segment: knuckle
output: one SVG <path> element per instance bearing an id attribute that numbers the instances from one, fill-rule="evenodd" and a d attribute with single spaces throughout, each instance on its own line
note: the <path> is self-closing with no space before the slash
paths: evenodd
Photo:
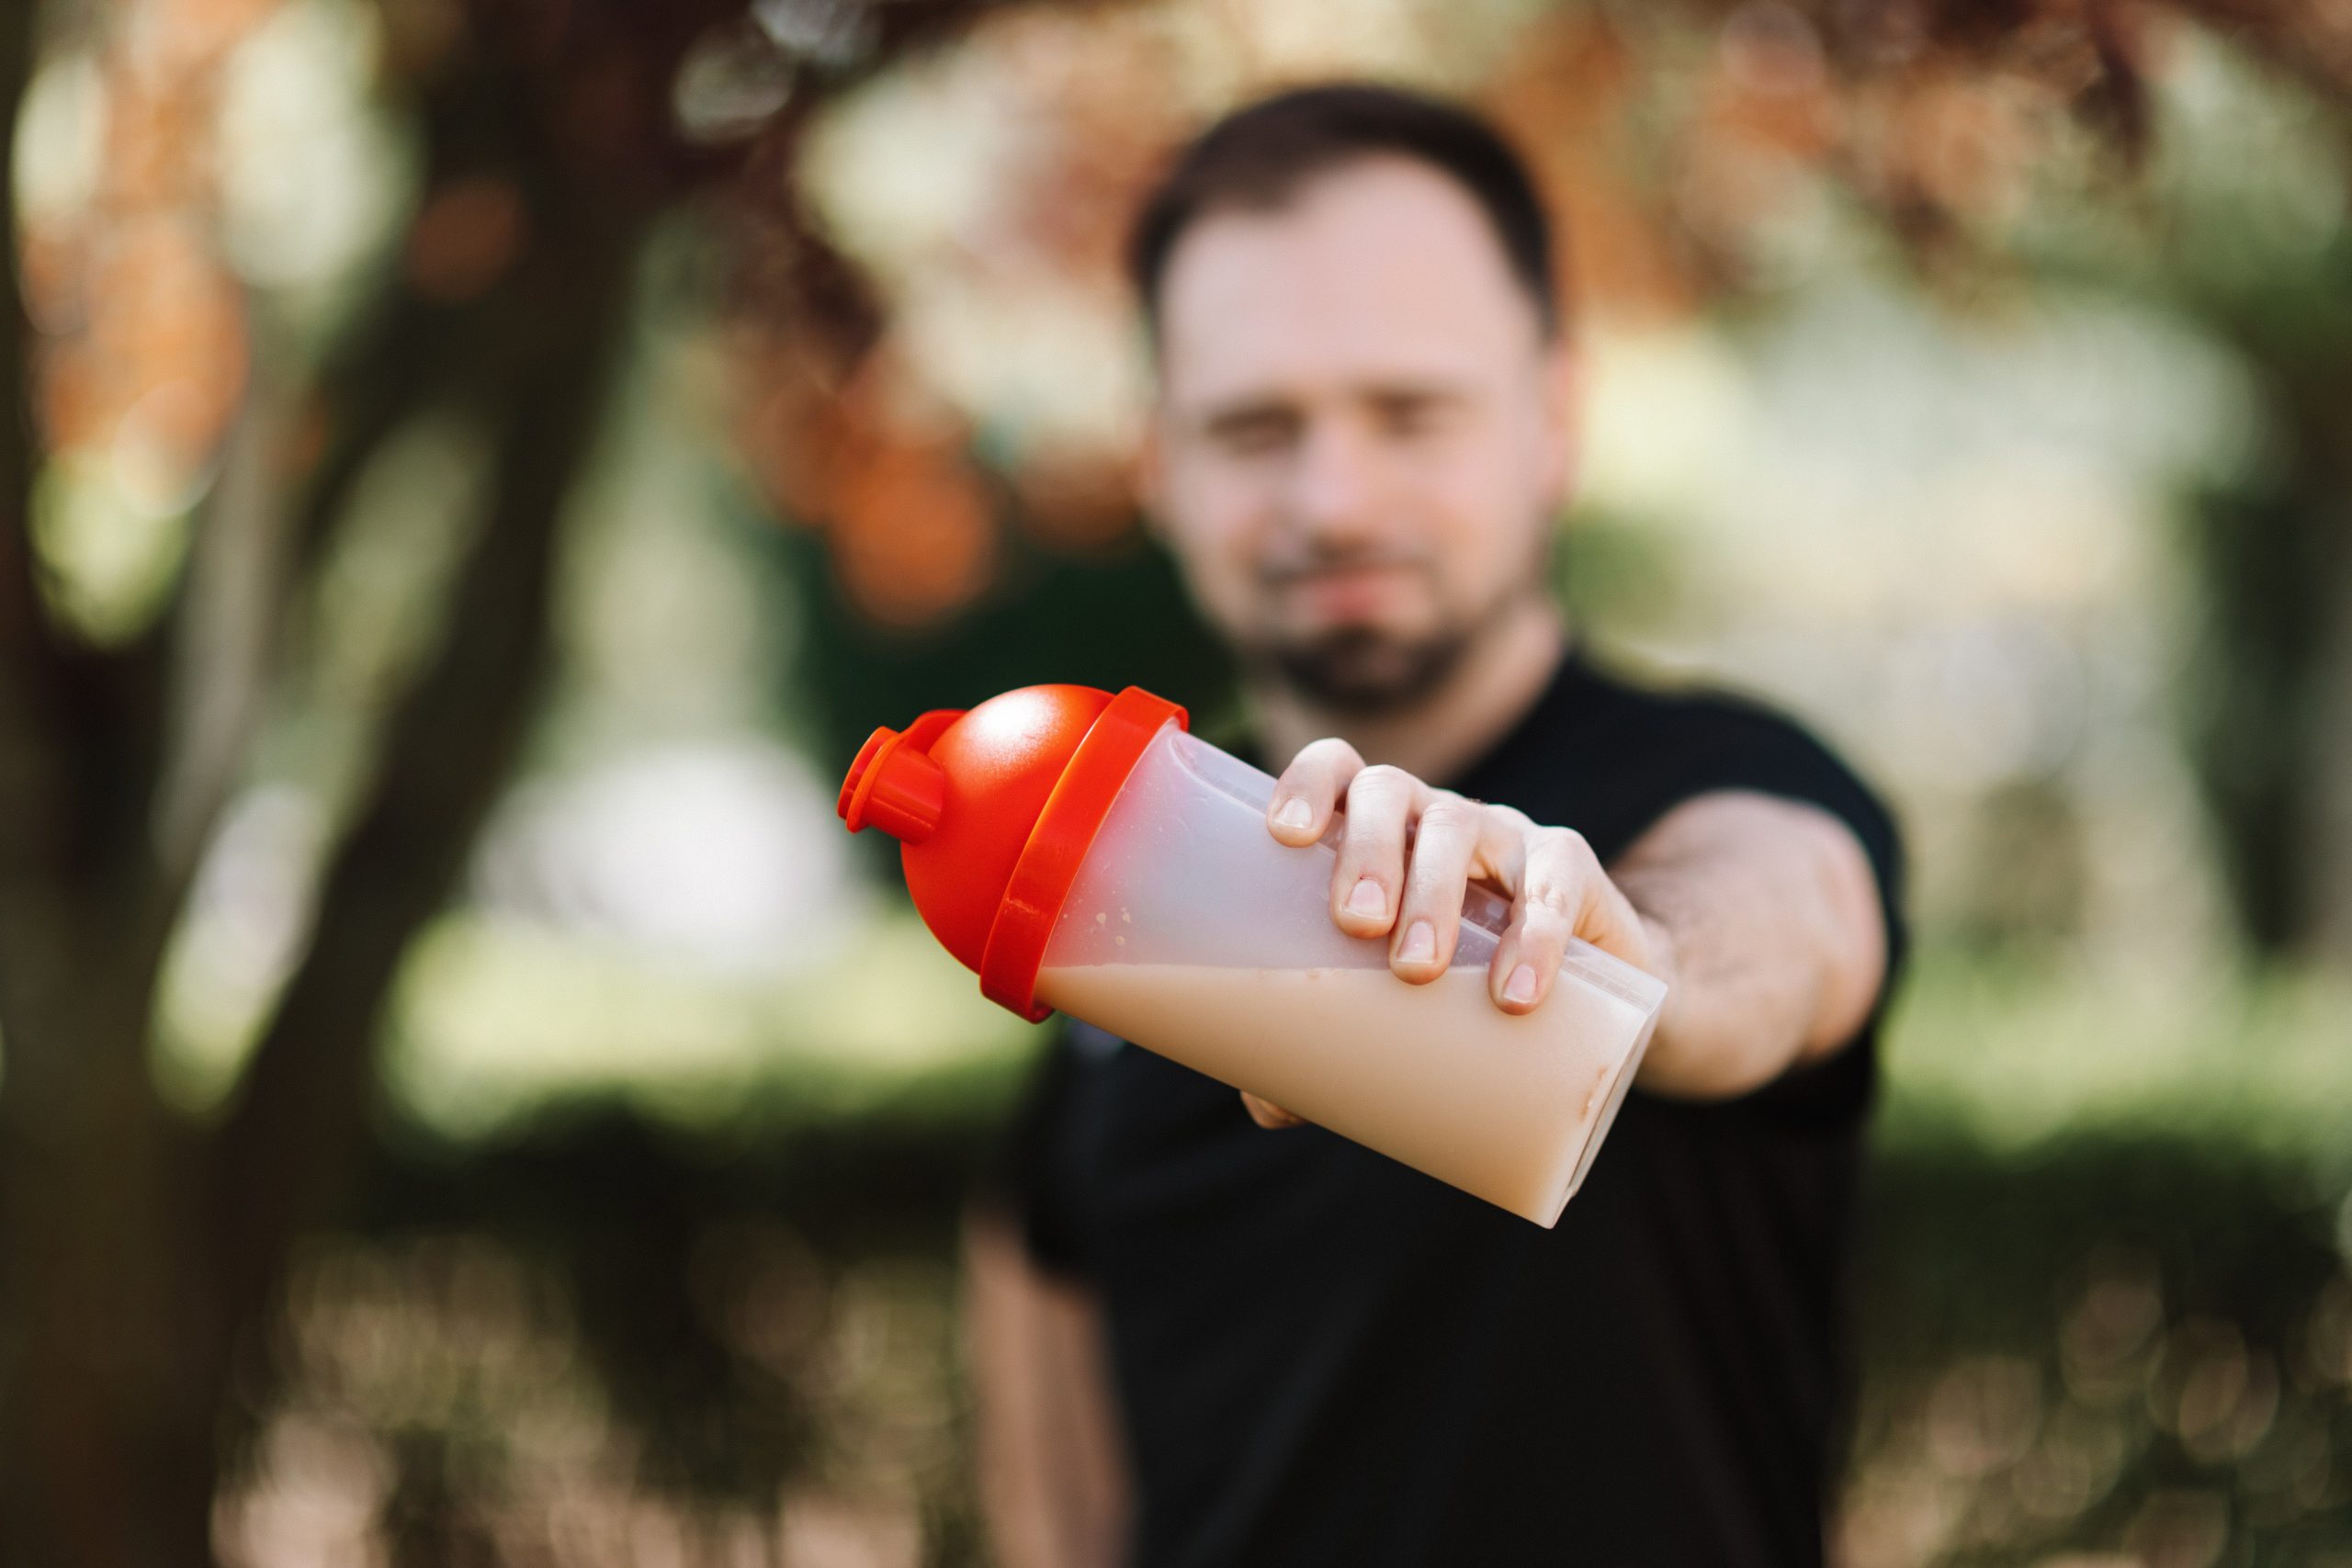
<path id="1" fill-rule="evenodd" d="M 1531 931 L 1574 927 L 1575 905 L 1569 890 L 1563 884 L 1548 883 L 1531 889 L 1526 912 L 1526 921 Z"/>
<path id="2" fill-rule="evenodd" d="M 1283 776 L 1298 781 L 1309 780 L 1327 787 L 1345 765 L 1345 742 L 1326 739 L 1309 742 L 1297 752 Z"/>
<path id="3" fill-rule="evenodd" d="M 1461 795 L 1447 794 L 1433 799 L 1419 814 L 1421 829 L 1425 832 L 1432 829 L 1450 833 L 1474 829 L 1482 808 Z"/>
<path id="4" fill-rule="evenodd" d="M 1579 831 L 1571 828 L 1553 826 L 1537 829 L 1536 838 L 1540 845 L 1573 863 L 1580 863 L 1594 859 L 1589 841 Z"/>

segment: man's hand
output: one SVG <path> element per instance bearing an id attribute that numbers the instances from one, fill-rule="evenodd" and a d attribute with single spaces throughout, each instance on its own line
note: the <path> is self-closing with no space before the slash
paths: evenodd
<path id="1" fill-rule="evenodd" d="M 1849 825 L 1812 803 L 1736 789 L 1697 795 L 1668 811 L 1604 871 L 1580 834 L 1536 824 L 1518 811 L 1434 788 L 1393 767 L 1368 767 L 1347 742 L 1330 738 L 1305 748 L 1280 778 L 1268 814 L 1270 830 L 1285 844 L 1312 844 L 1330 831 L 1344 801 L 1344 826 L 1329 901 L 1334 922 L 1353 936 L 1389 938 L 1390 968 L 1407 982 L 1426 983 L 1443 972 L 1453 953 L 1465 885 L 1476 879 L 1511 897 L 1511 919 L 1487 975 L 1490 997 L 1506 1013 L 1532 1012 L 1554 985 L 1569 937 L 1577 936 L 1668 982 L 1669 990 L 1637 1080 L 1650 1093 L 1696 1100 L 1733 1098 L 1838 1050 L 1857 1036 L 1883 992 L 1890 957 L 1873 868 Z M 1245 1093 L 1251 1117 L 1268 1128 L 1296 1124 L 1301 1118 Z"/>
<path id="2" fill-rule="evenodd" d="M 1510 923 L 1487 968 L 1487 991 L 1498 1009 L 1518 1015 L 1539 1008 L 1554 984 L 1571 937 L 1579 937 L 1645 970 L 1656 965 L 1656 937 L 1601 866 L 1584 837 L 1568 828 L 1539 826 L 1515 808 L 1479 801 L 1430 785 L 1396 766 L 1368 766 L 1349 742 L 1334 738 L 1313 741 L 1300 751 L 1278 779 L 1268 814 L 1269 829 L 1282 842 L 1300 847 L 1319 841 L 1345 812 L 1329 899 L 1334 922 L 1352 937 L 1388 939 L 1390 970 L 1407 983 L 1426 984 L 1444 972 L 1453 957 L 1465 890 L 1475 880 L 1511 898 Z M 1261 1099 L 1244 1093 L 1250 1114 L 1263 1127 L 1293 1126 L 1302 1119 Z"/>

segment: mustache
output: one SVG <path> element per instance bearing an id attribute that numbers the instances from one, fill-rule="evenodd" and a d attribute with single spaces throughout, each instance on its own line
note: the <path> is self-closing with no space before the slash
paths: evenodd
<path id="1" fill-rule="evenodd" d="M 1428 571 L 1432 567 L 1428 551 L 1378 547 L 1362 547 L 1338 550 L 1315 549 L 1273 558 L 1261 564 L 1257 574 L 1262 585 L 1277 588 L 1330 574 L 1353 570 L 1389 569 Z"/>

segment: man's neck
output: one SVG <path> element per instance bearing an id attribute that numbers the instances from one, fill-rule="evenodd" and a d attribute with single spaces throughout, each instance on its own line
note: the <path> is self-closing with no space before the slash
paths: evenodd
<path id="1" fill-rule="evenodd" d="M 1548 683 L 1565 649 L 1567 633 L 1564 616 L 1547 596 L 1532 595 L 1470 647 L 1442 683 L 1412 705 L 1372 716 L 1334 714 L 1309 702 L 1285 684 L 1271 679 L 1251 683 L 1250 697 L 1268 766 L 1277 773 L 1309 741 L 1330 735 L 1346 739 L 1370 764 L 1389 763 L 1442 787 L 1460 775 L 1528 714 Z"/>

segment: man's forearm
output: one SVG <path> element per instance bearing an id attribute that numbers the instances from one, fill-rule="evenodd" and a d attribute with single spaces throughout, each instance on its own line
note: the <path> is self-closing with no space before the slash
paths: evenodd
<path id="1" fill-rule="evenodd" d="M 1727 1098 L 1760 1087 L 1792 1066 L 1844 1044 L 1865 1020 L 1885 968 L 1884 935 L 1871 867 L 1849 829 L 1816 807 L 1756 794 L 1724 793 L 1698 798 L 1667 816 L 1609 870 L 1641 918 L 1657 971 L 1671 988 L 1638 1080 L 1645 1089 L 1682 1098 Z"/>

